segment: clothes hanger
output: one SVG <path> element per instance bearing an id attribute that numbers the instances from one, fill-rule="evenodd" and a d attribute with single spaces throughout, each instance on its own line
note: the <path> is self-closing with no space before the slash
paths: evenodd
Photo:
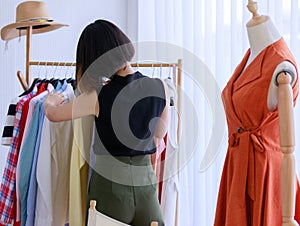
<path id="1" fill-rule="evenodd" d="M 50 82 L 52 84 L 54 88 L 58 85 L 59 79 L 52 78 L 49 80 L 49 84 Z"/>
<path id="2" fill-rule="evenodd" d="M 154 76 L 155 70 L 154 63 L 152 63 L 152 79 Z"/>
<path id="3" fill-rule="evenodd" d="M 47 83 L 48 85 L 49 81 L 48 83 L 47 78 L 43 78 L 43 80 L 40 75 L 40 70 L 39 68 L 38 75 L 38 79 L 40 79 L 40 81 L 38 85 L 38 89 L 41 89 L 39 88 L 43 85 L 41 84 Z M 40 63 L 39 61 L 37 66 L 39 67 Z"/>
<path id="4" fill-rule="evenodd" d="M 65 82 L 67 82 L 67 79 L 66 79 L 69 68 L 68 66 L 67 69 L 64 74 L 64 76 L 61 76 L 61 75 L 56 79 L 63 84 Z M 63 67 L 65 68 L 66 66 L 66 62 L 65 62 Z"/>
<path id="5" fill-rule="evenodd" d="M 171 80 L 171 66 L 173 65 L 169 65 L 169 70 L 168 77 L 167 78 Z"/>
<path id="6" fill-rule="evenodd" d="M 28 94 L 33 91 L 33 90 L 36 85 L 37 84 L 41 81 L 37 78 L 35 78 L 32 83 L 30 87 L 28 88 L 30 89 L 28 89 L 18 96 L 20 97 L 24 96 Z"/>
<path id="7" fill-rule="evenodd" d="M 57 72 L 58 65 L 56 65 L 54 70 L 53 77 L 54 78 L 55 78 L 56 70 Z M 52 66 L 54 66 L 54 61 L 53 64 Z"/>
<path id="8" fill-rule="evenodd" d="M 51 82 L 55 80 L 54 75 L 54 73 L 49 80 L 49 82 Z M 54 66 L 54 63 L 52 63 L 52 66 Z M 46 71 L 46 75 L 47 77 L 47 73 Z M 46 64 L 47 66 L 47 63 Z"/>
<path id="9" fill-rule="evenodd" d="M 57 65 L 53 74 L 51 79 L 50 77 L 49 81 L 48 79 L 49 83 L 50 83 L 54 86 L 52 87 L 56 87 L 59 81 L 59 79 L 57 78 L 55 78 L 56 71 L 58 66 Z M 54 63 L 53 61 L 52 67 L 54 67 Z"/>
<path id="10" fill-rule="evenodd" d="M 171 82 L 172 80 L 171 74 L 172 70 L 170 69 L 173 69 L 174 71 L 175 65 L 174 64 L 170 64 L 169 67 L 169 71 L 167 79 Z M 170 96 L 170 106 L 174 106 L 174 96 Z"/>
<path id="11" fill-rule="evenodd" d="M 37 84 L 42 82 L 43 81 L 39 78 L 39 74 L 38 72 L 38 77 L 34 79 L 30 87 L 21 94 L 18 96 L 20 97 L 24 96 L 32 92 L 34 88 Z M 39 61 L 38 65 L 39 67 L 39 63 L 40 63 Z"/>
<path id="12" fill-rule="evenodd" d="M 72 73 L 70 77 L 70 78 L 67 79 L 67 82 L 71 84 L 73 88 L 73 90 L 75 90 L 77 86 L 76 79 L 74 79 L 72 75 L 74 73 Z M 74 67 L 76 65 L 72 63 L 71 67 Z"/>
<path id="13" fill-rule="evenodd" d="M 162 76 L 162 62 L 160 65 L 160 70 L 159 77 L 161 80 Z"/>
<path id="14" fill-rule="evenodd" d="M 70 67 L 69 66 L 65 74 L 65 78 L 68 83 L 72 83 L 73 79 L 74 80 L 72 76 L 73 72 L 72 74 L 72 70 L 71 69 L 71 74 L 68 79 L 67 77 L 69 70 L 69 68 L 74 66 L 74 63 L 72 63 Z"/>

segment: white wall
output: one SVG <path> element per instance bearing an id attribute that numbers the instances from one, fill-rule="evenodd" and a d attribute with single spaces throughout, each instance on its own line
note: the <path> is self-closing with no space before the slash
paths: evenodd
<path id="1" fill-rule="evenodd" d="M 122 29 L 126 34 L 127 30 L 127 14 L 129 10 L 127 7 L 128 3 L 127 0 L 50 0 L 45 0 L 47 8 L 51 17 L 57 22 L 66 23 L 70 26 L 46 33 L 34 35 L 32 39 L 32 60 L 41 61 L 75 61 L 76 48 L 77 42 L 81 32 L 86 25 L 99 18 L 110 20 Z M 0 129 L 1 136 L 2 135 L 3 125 L 5 121 L 7 110 L 10 100 L 22 92 L 22 89 L 16 76 L 17 69 L 21 71 L 24 75 L 25 69 L 25 37 L 23 36 L 19 42 L 19 38 L 9 41 L 6 49 L 6 43 L 2 40 L 0 40 Z M 0 0 L 0 28 L 15 21 L 15 16 L 16 6 L 23 1 L 13 0 Z M 5 164 L 7 152 L 7 148 L 0 146 L 0 175 L 2 175 L 3 168 Z M 129 32 L 134 35 L 134 30 Z"/>

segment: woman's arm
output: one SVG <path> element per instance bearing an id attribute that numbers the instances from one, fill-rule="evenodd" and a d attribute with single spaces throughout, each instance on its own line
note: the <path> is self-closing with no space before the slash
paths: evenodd
<path id="1" fill-rule="evenodd" d="M 162 113 L 158 123 L 156 131 L 154 136 L 157 138 L 161 139 L 164 138 L 165 134 L 167 133 L 168 127 L 168 118 L 169 106 L 166 105 Z"/>
<path id="2" fill-rule="evenodd" d="M 46 117 L 51 121 L 56 122 L 69 120 L 78 118 L 83 117 L 89 115 L 94 115 L 98 116 L 99 112 L 99 108 L 98 97 L 96 91 L 93 91 L 88 93 L 83 93 L 72 101 L 66 104 L 62 104 L 63 102 L 63 95 L 58 93 L 50 94 L 47 97 L 44 102 L 44 109 Z"/>
<path id="3" fill-rule="evenodd" d="M 168 87 L 163 80 L 162 82 L 164 86 L 165 93 L 166 105 L 160 117 L 154 137 L 160 139 L 164 138 L 165 134 L 167 133 L 168 127 L 168 117 L 170 102 L 170 97 Z"/>

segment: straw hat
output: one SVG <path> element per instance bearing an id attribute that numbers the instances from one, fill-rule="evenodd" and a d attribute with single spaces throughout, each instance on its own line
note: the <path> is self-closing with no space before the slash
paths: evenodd
<path id="1" fill-rule="evenodd" d="M 16 9 L 16 22 L 11 24 L 7 25 L 1 29 L 1 38 L 4 40 L 10 40 L 17 37 L 22 36 L 26 34 L 26 28 L 32 25 L 32 33 L 37 34 L 46 32 L 54 30 L 60 28 L 64 26 L 68 26 L 67 24 L 55 23 L 50 17 L 47 10 L 44 2 L 40 1 L 27 1 L 19 4 Z"/>

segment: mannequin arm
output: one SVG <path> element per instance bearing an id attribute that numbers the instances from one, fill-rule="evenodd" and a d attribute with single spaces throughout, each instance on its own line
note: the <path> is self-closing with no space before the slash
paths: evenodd
<path id="1" fill-rule="evenodd" d="M 294 219 L 295 209 L 295 175 L 294 156 L 293 154 L 295 142 L 294 133 L 294 127 L 293 104 L 293 96 L 291 82 L 293 77 L 284 71 L 277 76 L 278 88 L 278 112 L 279 116 L 280 138 L 280 143 L 281 149 L 283 153 L 283 157 L 281 169 L 281 189 L 282 211 L 282 225 L 289 226 L 298 225 Z"/>

